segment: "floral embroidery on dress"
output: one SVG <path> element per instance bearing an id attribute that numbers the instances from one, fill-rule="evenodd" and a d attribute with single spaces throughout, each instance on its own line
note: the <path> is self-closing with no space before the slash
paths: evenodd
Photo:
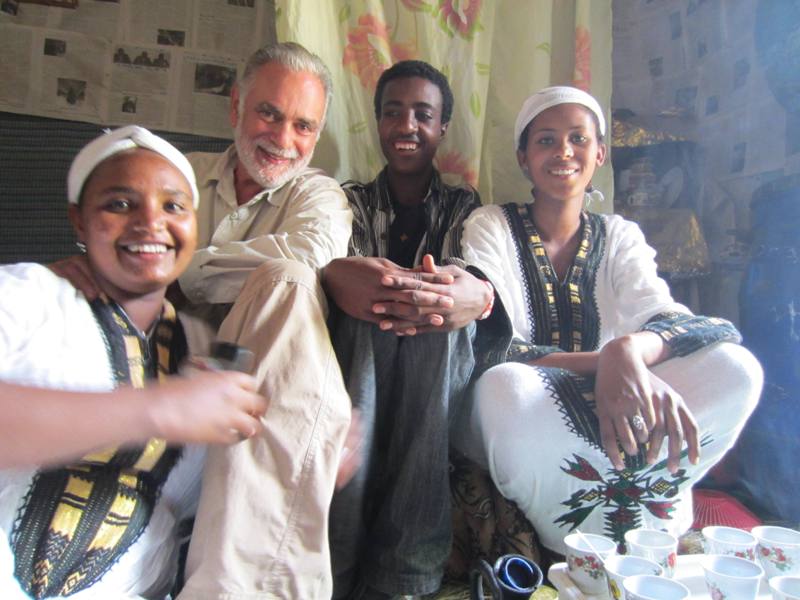
<path id="1" fill-rule="evenodd" d="M 604 524 L 606 534 L 620 544 L 624 542 L 624 533 L 641 525 L 641 507 L 659 519 L 672 519 L 671 514 L 675 509 L 676 497 L 682 484 L 689 479 L 683 468 L 673 475 L 666 471 L 667 459 L 641 469 L 627 468 L 620 471 L 608 469 L 606 478 L 584 457 L 574 454 L 572 460 L 566 458 L 566 466 L 561 467 L 562 471 L 582 481 L 590 482 L 592 486 L 575 491 L 569 499 L 561 503 L 571 509 L 557 518 L 554 523 L 568 525 L 570 530 L 574 530 L 596 509 L 604 510 Z M 711 440 L 707 438 L 701 442 L 701 447 Z M 684 450 L 681 456 L 685 458 L 688 451 Z"/>

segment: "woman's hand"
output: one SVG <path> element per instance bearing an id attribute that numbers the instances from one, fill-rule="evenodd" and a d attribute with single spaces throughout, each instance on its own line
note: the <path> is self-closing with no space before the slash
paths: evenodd
<path id="1" fill-rule="evenodd" d="M 699 428 L 696 421 L 681 396 L 668 384 L 649 371 L 655 416 L 655 424 L 651 431 L 647 456 L 647 464 L 653 464 L 657 458 L 665 437 L 668 437 L 668 469 L 671 473 L 675 473 L 679 467 L 681 453 L 684 439 L 688 447 L 688 459 L 693 464 L 697 464 L 699 460 Z"/>
<path id="2" fill-rule="evenodd" d="M 674 473 L 679 467 L 681 449 L 685 438 L 689 448 L 689 458 L 694 464 L 699 456 L 699 440 L 697 425 L 680 395 L 665 382 L 649 371 L 645 358 L 646 354 L 652 355 L 651 338 L 635 334 L 618 338 L 607 344 L 599 353 L 595 389 L 595 393 L 602 445 L 615 468 L 622 469 L 624 464 L 618 448 L 620 444 L 627 454 L 637 454 L 639 445 L 650 441 L 647 456 L 648 463 L 654 462 L 666 436 L 669 444 L 668 469 Z"/>
<path id="3" fill-rule="evenodd" d="M 147 389 L 149 393 L 148 415 L 154 427 L 155 435 L 174 443 L 207 443 L 230 444 L 252 437 L 262 430 L 261 418 L 267 409 L 268 401 L 257 392 L 255 379 L 247 374 L 230 371 L 202 371 L 193 369 L 187 376 L 173 377 L 161 384 Z"/>

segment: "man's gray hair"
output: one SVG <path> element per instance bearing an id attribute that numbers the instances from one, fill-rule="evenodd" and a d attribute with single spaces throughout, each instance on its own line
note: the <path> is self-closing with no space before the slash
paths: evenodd
<path id="1" fill-rule="evenodd" d="M 240 104 L 243 103 L 249 85 L 255 72 L 262 66 L 269 63 L 278 63 L 296 72 L 307 71 L 317 76 L 323 86 L 325 94 L 325 105 L 323 117 L 324 124 L 332 95 L 332 78 L 329 70 L 320 57 L 312 53 L 298 43 L 292 42 L 284 42 L 263 46 L 252 54 L 248 59 L 238 84 L 240 92 Z"/>

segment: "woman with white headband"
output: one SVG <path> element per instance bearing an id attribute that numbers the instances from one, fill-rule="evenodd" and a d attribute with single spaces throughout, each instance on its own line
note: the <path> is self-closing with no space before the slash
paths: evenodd
<path id="1" fill-rule="evenodd" d="M 17 584 L 33 599 L 67 595 L 74 598 L 164 597 L 172 586 L 177 562 L 178 524 L 192 515 L 197 501 L 204 451 L 200 443 L 230 443 L 256 433 L 267 402 L 256 393 L 253 378 L 242 373 L 197 371 L 187 377 L 169 378 L 187 354 L 187 338 L 172 306 L 165 299 L 166 288 L 188 265 L 196 244 L 195 208 L 198 196 L 193 171 L 183 155 L 166 141 L 139 127 L 129 126 L 104 134 L 87 145 L 74 159 L 68 177 L 69 217 L 102 294 L 91 303 L 69 283 L 38 264 L 20 264 L 0 267 L 0 464 L 25 468 L 0 470 L 0 589 L 6 599 Z M 39 466 L 68 460 L 67 466 Z"/>
<path id="2" fill-rule="evenodd" d="M 593 214 L 586 210 L 593 173 L 606 159 L 604 114 L 594 97 L 578 89 L 561 86 L 543 89 L 525 102 L 515 123 L 515 148 L 519 167 L 534 187 L 528 203 L 486 206 L 475 211 L 464 225 L 463 257 L 488 277 L 514 328 L 505 363 L 487 370 L 475 384 L 469 424 L 454 432 L 456 448 L 488 467 L 496 487 L 525 513 L 546 548 L 564 555 L 563 537 L 575 529 L 610 536 L 622 544 L 625 531 L 642 526 L 681 534 L 693 524 L 690 487 L 730 448 L 755 405 L 761 386 L 761 367 L 747 350 L 735 344 L 741 337 L 728 321 L 696 316 L 672 299 L 667 284 L 657 276 L 654 250 L 648 246 L 638 226 L 617 216 Z"/>

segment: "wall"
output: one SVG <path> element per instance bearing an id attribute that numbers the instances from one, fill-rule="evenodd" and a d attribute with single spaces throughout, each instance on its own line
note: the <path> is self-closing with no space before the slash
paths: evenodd
<path id="1" fill-rule="evenodd" d="M 691 201 L 699 217 L 711 252 L 712 272 L 700 285 L 700 306 L 702 311 L 738 320 L 737 297 L 750 237 L 750 203 L 754 190 L 764 183 L 800 171 L 800 145 L 797 133 L 798 116 L 787 112 L 771 91 L 764 66 L 764 54 L 757 46 L 758 35 L 769 37 L 773 32 L 757 31 L 757 23 L 764 23 L 758 7 L 779 10 L 785 7 L 788 20 L 798 11 L 792 3 L 712 0 L 615 0 L 613 4 L 614 72 L 612 110 L 627 109 L 636 114 L 640 124 L 686 138 L 696 143 L 694 172 L 699 183 Z M 787 63 L 785 70 L 797 68 Z"/>

